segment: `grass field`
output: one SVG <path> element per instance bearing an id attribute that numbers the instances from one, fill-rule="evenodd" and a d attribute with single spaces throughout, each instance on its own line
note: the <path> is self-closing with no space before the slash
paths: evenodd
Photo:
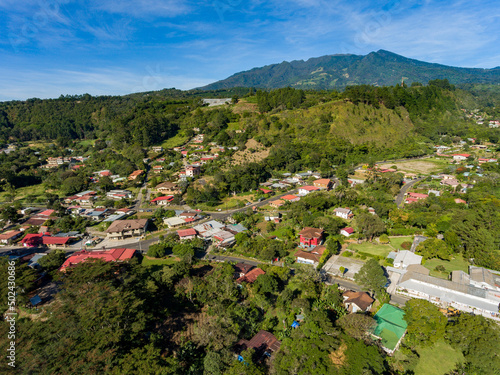
<path id="1" fill-rule="evenodd" d="M 417 350 L 420 356 L 420 359 L 415 369 L 415 375 L 443 375 L 454 369 L 456 364 L 464 360 L 463 354 L 454 349 L 442 340 L 439 340 L 431 347 L 422 348 Z"/>
<path id="2" fill-rule="evenodd" d="M 433 276 L 445 279 L 447 279 L 450 272 L 456 270 L 461 270 L 468 273 L 468 263 L 460 256 L 458 256 L 450 261 L 448 261 L 437 259 L 430 259 L 425 262 L 424 267 L 430 270 L 430 275 Z M 441 272 L 434 271 L 435 267 L 439 265 L 443 265 L 447 271 Z"/>
<path id="3" fill-rule="evenodd" d="M 384 168 L 389 168 L 395 164 L 399 170 L 411 173 L 418 173 L 427 174 L 431 173 L 440 172 L 446 167 L 449 166 L 449 160 L 445 159 L 431 158 L 425 158 L 427 159 L 422 159 L 407 161 L 396 163 L 391 163 L 379 164 L 379 167 Z"/>
<path id="4" fill-rule="evenodd" d="M 353 250 L 362 252 L 378 256 L 381 256 L 385 258 L 389 253 L 390 252 L 394 250 L 390 245 L 385 245 L 367 242 L 364 242 L 360 244 L 350 244 L 348 247 L 349 250 Z"/>
<path id="5" fill-rule="evenodd" d="M 413 242 L 413 237 L 411 236 L 404 236 L 400 237 L 390 237 L 390 244 L 395 250 L 401 249 L 401 244 L 406 241 Z"/>
<path id="6" fill-rule="evenodd" d="M 33 186 L 24 187 L 16 189 L 15 199 L 18 200 L 23 199 L 30 195 L 34 196 L 39 197 L 45 194 L 46 193 L 46 189 L 43 184 L 31 185 Z M 9 195 L 9 193 L 5 191 L 0 193 L 0 201 L 4 201 L 4 196 Z"/>

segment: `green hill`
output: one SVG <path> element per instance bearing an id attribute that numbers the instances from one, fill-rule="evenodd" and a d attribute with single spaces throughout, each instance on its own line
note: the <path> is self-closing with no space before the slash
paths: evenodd
<path id="1" fill-rule="evenodd" d="M 311 58 L 306 61 L 301 60 L 274 64 L 237 73 L 226 79 L 202 87 L 207 90 L 225 89 L 233 87 L 252 87 L 270 89 L 290 86 L 303 89 L 337 89 L 352 85 L 366 84 L 380 86 L 394 85 L 401 82 L 404 76 L 406 83 L 419 82 L 425 85 L 429 80 L 440 79 L 447 79 L 453 84 L 476 83 L 500 83 L 500 67 L 490 69 L 462 68 L 424 62 L 408 58 L 384 50 L 380 50 L 363 56 L 350 54 L 342 55 L 329 55 L 315 58 Z"/>

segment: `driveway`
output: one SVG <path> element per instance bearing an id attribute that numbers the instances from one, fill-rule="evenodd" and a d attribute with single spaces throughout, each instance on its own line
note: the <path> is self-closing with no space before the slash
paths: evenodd
<path id="1" fill-rule="evenodd" d="M 404 199 L 404 197 L 407 192 L 412 186 L 418 182 L 419 182 L 426 178 L 427 177 L 424 177 L 414 180 L 411 181 L 402 186 L 402 187 L 395 200 L 396 203 L 398 207 L 401 207 L 403 203 Z"/>

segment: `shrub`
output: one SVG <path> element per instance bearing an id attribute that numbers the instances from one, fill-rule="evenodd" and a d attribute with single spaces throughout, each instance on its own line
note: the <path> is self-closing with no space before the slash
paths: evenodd
<path id="1" fill-rule="evenodd" d="M 342 256 L 347 257 L 352 257 L 353 255 L 353 253 L 349 251 L 346 251 L 342 253 Z"/>
<path id="2" fill-rule="evenodd" d="M 389 237 L 385 234 L 384 234 L 379 237 L 379 242 L 383 244 L 386 244 L 390 242 L 390 241 Z"/>
<path id="3" fill-rule="evenodd" d="M 435 271 L 441 272 L 445 272 L 446 270 L 446 268 L 442 265 L 438 265 L 435 267 Z"/>
<path id="4" fill-rule="evenodd" d="M 406 241 L 401 244 L 401 248 L 406 249 L 404 250 L 409 250 L 411 247 L 412 243 L 410 241 Z"/>

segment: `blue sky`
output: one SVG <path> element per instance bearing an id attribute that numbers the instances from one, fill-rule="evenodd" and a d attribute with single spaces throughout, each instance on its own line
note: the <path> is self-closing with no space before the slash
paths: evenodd
<path id="1" fill-rule="evenodd" d="M 365 54 L 382 49 L 420 60 L 455 66 L 490 68 L 500 65 L 500 4 L 496 1 L 469 1 L 392 0 L 376 2 L 361 0 L 352 1 L 338 0 L 214 0 L 202 1 L 180 0 L 123 0 L 119 1 L 97 0 L 0 0 L 0 101 L 35 97 L 46 98 L 69 94 L 113 95 L 175 87 L 181 89 L 198 87 L 227 77 L 237 72 L 269 64 L 339 53 Z"/>

